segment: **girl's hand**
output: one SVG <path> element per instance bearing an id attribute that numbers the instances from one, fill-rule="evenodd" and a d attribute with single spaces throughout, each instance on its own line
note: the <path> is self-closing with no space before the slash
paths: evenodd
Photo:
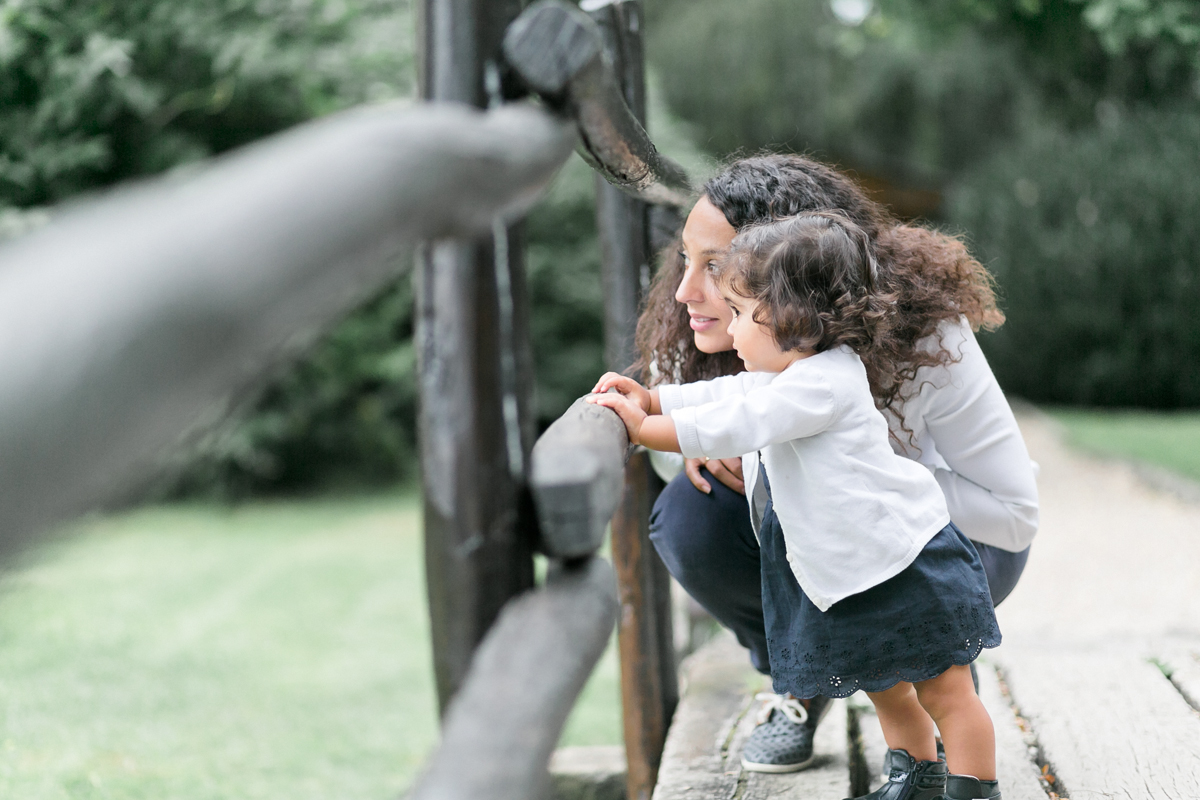
<path id="1" fill-rule="evenodd" d="M 710 483 L 699 473 L 702 466 L 710 475 L 729 488 L 745 496 L 745 487 L 741 457 L 720 459 L 685 459 L 685 472 L 695 487 L 706 494 L 711 493 L 712 489 Z"/>
<path id="2" fill-rule="evenodd" d="M 640 437 L 641 428 L 648 416 L 646 411 L 624 395 L 615 393 L 593 394 L 586 398 L 587 402 L 603 406 L 614 410 L 619 416 L 626 427 L 631 444 L 641 444 Z"/>
<path id="3" fill-rule="evenodd" d="M 645 413 L 649 413 L 651 409 L 651 392 L 632 379 L 631 379 L 614 372 L 608 372 L 601 377 L 591 392 L 596 393 L 605 393 L 614 388 L 618 393 L 637 405 Z"/>

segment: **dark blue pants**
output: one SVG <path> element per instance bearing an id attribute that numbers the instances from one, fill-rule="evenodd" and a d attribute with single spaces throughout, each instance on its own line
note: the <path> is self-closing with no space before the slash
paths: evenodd
<path id="1" fill-rule="evenodd" d="M 682 473 L 667 485 L 660 495 L 651 514 L 650 537 L 670 574 L 718 621 L 733 632 L 740 643 L 749 650 L 752 663 L 761 673 L 770 674 L 762 601 L 759 546 L 751 525 L 746 498 L 710 477 L 713 492 L 706 495 L 695 488 Z M 1014 588 L 1026 564 L 1029 549 L 1015 553 L 973 541 L 986 573 L 993 604 L 998 606 Z"/>

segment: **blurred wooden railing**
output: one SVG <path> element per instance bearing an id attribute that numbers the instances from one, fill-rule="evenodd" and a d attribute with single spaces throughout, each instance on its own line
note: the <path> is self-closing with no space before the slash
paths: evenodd
<path id="1" fill-rule="evenodd" d="M 578 401 L 533 445 L 532 377 L 519 220 L 575 147 L 601 177 L 598 218 L 605 265 L 607 358 L 614 369 L 632 363 L 632 328 L 650 268 L 652 216 L 671 234 L 690 190 L 683 170 L 659 154 L 645 133 L 639 2 L 584 1 L 590 13 L 558 0 L 544 0 L 523 10 L 520 0 L 423 0 L 421 31 L 423 104 L 358 110 L 306 125 L 216 161 L 194 175 L 149 181 L 57 210 L 45 228 L 0 247 L 0 551 L 5 556 L 62 521 L 129 491 L 153 471 L 157 456 L 295 354 L 304 342 L 397 275 L 398 255 L 417 246 L 422 459 L 428 587 L 443 736 L 413 794 L 421 798 L 536 798 L 547 780 L 547 762 L 568 714 L 619 618 L 630 798 L 648 798 L 677 694 L 667 575 L 647 539 L 647 518 L 657 488 L 643 453 L 630 453 L 624 428 L 613 412 Z M 532 557 L 536 549 L 551 560 L 545 585 L 534 589 Z M 596 555 L 610 522 L 616 573 Z"/>

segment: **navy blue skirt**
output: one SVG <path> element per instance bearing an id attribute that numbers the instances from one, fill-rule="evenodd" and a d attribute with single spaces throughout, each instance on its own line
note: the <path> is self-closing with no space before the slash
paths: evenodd
<path id="1" fill-rule="evenodd" d="M 917 682 L 933 678 L 955 665 L 971 664 L 983 649 L 998 646 L 1001 640 L 984 570 L 973 544 L 952 523 L 937 533 L 908 567 L 894 577 L 863 592 L 846 597 L 822 613 L 802 591 L 787 561 L 783 531 L 768 499 L 760 529 L 763 601 L 773 691 L 807 699 L 814 696 L 846 697 L 859 690 L 879 693 L 901 682 Z M 764 470 L 758 473 L 769 491 Z"/>

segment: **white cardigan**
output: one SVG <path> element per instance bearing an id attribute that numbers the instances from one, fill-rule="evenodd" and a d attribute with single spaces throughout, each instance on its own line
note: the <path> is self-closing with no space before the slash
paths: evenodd
<path id="1" fill-rule="evenodd" d="M 943 322 L 937 334 L 921 344 L 932 352 L 945 346 L 957 360 L 945 367 L 919 369 L 914 383 L 919 389 L 905 392 L 909 397 L 902 405 L 905 423 L 912 432 L 916 447 L 909 444 L 909 433 L 901 430 L 895 416 L 889 415 L 893 449 L 927 467 L 941 486 L 953 521 L 972 540 L 1017 553 L 1029 546 L 1038 530 L 1038 498 L 1034 468 L 1012 412 L 965 318 L 957 322 Z M 651 453 L 655 469 L 668 482 L 682 471 L 682 460 L 665 453 Z"/>
<path id="2" fill-rule="evenodd" d="M 944 496 L 930 472 L 912 460 L 895 454 L 888 442 L 888 425 L 874 405 L 861 359 L 845 346 L 796 361 L 781 373 L 745 373 L 692 384 L 659 386 L 661 410 L 674 420 L 682 452 L 687 457 L 719 458 L 742 455 L 748 495 L 753 497 L 760 451 L 772 488 L 773 504 L 783 531 L 789 564 L 806 596 L 823 612 L 842 599 L 873 587 L 902 571 L 950 520 Z"/>

